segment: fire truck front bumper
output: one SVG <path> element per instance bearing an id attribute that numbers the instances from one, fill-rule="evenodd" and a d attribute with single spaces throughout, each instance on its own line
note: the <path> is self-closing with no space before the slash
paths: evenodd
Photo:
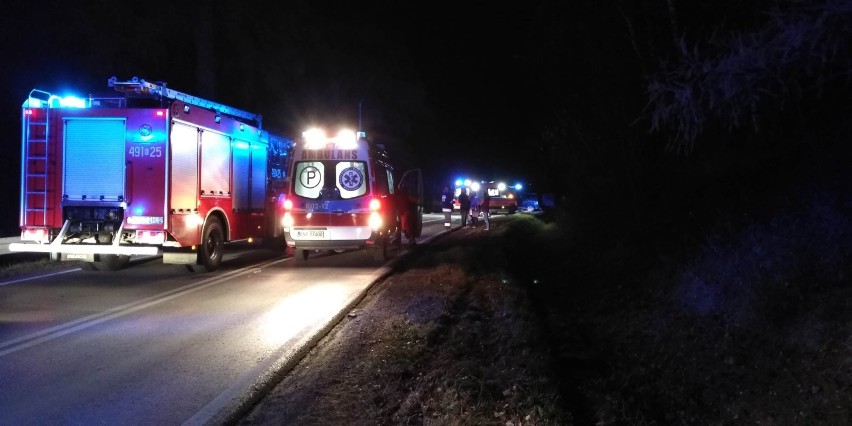
<path id="1" fill-rule="evenodd" d="M 27 243 L 13 243 L 9 245 L 9 252 L 31 252 L 72 254 L 83 255 L 108 254 L 121 255 L 145 255 L 149 256 L 159 254 L 159 247 L 155 246 L 110 245 L 104 244 L 49 244 Z"/>

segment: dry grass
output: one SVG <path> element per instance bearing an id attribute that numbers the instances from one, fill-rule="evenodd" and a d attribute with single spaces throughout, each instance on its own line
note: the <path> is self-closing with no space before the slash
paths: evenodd
<path id="1" fill-rule="evenodd" d="M 586 244 L 557 226 L 523 214 L 497 224 L 497 232 L 459 231 L 429 247 L 421 247 L 386 281 L 250 414 L 241 424 L 633 425 L 852 424 L 852 288 L 849 284 L 848 242 L 852 229 L 841 204 L 816 198 L 811 205 L 776 215 L 773 223 L 731 228 L 707 238 L 706 248 L 678 256 L 637 249 L 628 243 Z"/>

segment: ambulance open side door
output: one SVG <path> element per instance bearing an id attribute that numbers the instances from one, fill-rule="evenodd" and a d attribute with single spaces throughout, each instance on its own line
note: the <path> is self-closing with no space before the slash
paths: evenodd
<path id="1" fill-rule="evenodd" d="M 417 206 L 416 211 L 416 215 L 413 226 L 413 233 L 412 237 L 420 237 L 422 230 L 424 197 L 422 173 L 422 169 L 412 169 L 405 172 L 402 176 L 397 187 L 405 186 L 412 197 L 416 199 Z"/>

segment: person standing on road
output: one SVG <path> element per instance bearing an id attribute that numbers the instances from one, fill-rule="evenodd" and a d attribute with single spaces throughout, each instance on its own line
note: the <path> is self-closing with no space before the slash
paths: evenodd
<path id="1" fill-rule="evenodd" d="M 449 186 L 445 186 L 443 193 L 442 192 L 441 205 L 442 211 L 444 215 L 444 225 L 445 229 L 450 229 L 451 225 L 451 215 L 453 207 L 453 194 L 451 191 Z"/>
<path id="2" fill-rule="evenodd" d="M 488 193 L 487 188 L 483 194 L 482 200 L 480 204 L 480 211 L 481 211 L 485 226 L 484 229 L 486 231 L 490 229 L 490 219 L 489 221 L 490 213 L 490 196 Z"/>
<path id="3" fill-rule="evenodd" d="M 467 192 L 468 190 L 467 188 L 463 188 L 458 198 L 460 207 L 461 223 L 461 228 L 467 227 L 469 217 L 470 213 L 470 198 Z"/>
<path id="4" fill-rule="evenodd" d="M 413 196 L 407 189 L 405 185 L 401 184 L 398 188 L 396 196 L 397 202 L 401 225 L 403 232 L 408 240 L 409 245 L 416 245 L 416 241 L 414 225 L 414 221 L 417 214 L 417 203 Z"/>

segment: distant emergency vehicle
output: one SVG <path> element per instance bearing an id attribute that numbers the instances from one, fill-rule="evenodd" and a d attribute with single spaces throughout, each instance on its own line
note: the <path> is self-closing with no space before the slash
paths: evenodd
<path id="1" fill-rule="evenodd" d="M 400 244 L 403 236 L 402 211 L 399 198 L 401 185 L 410 196 L 416 210 L 411 218 L 410 238 L 419 237 L 422 229 L 423 191 L 422 178 L 420 169 L 410 170 L 398 177 L 384 147 L 368 140 L 365 133 L 343 129 L 331 137 L 322 129 L 313 129 L 305 132 L 293 149 L 287 190 L 284 196 L 282 224 L 287 247 L 298 260 L 307 260 L 311 252 L 319 250 L 333 250 L 362 249 L 371 251 L 379 259 L 387 259 L 389 246 Z"/>
<path id="2" fill-rule="evenodd" d="M 460 180 L 455 183 L 455 191 L 454 210 L 459 210 L 458 195 L 463 191 L 467 191 L 471 198 L 471 211 L 476 211 L 482 199 L 484 193 L 487 192 L 491 198 L 489 210 L 491 214 L 513 214 L 517 212 L 518 208 L 518 202 L 513 191 L 514 187 L 509 187 L 503 182 Z"/>

